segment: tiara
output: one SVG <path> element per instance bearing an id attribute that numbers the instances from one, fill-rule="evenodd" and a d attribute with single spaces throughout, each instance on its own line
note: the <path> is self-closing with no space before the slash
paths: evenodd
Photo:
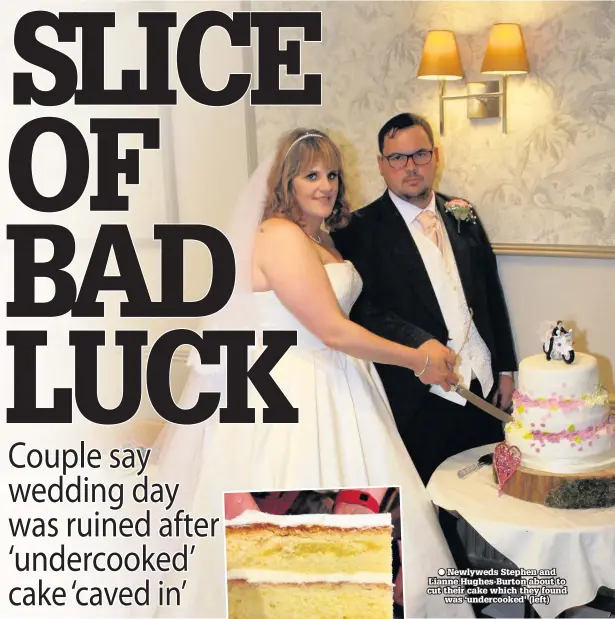
<path id="1" fill-rule="evenodd" d="M 284 157 L 284 159 L 286 158 L 294 146 L 299 142 L 304 139 L 310 137 L 320 138 L 324 137 L 320 134 L 309 132 L 305 134 L 296 139 L 290 146 L 287 151 Z"/>

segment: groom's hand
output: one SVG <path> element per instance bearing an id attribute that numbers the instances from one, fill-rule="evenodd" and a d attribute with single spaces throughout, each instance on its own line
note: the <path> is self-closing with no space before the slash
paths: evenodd
<path id="1" fill-rule="evenodd" d="M 425 384 L 436 384 L 446 391 L 450 391 L 450 387 L 458 382 L 458 378 L 453 371 L 456 363 L 456 354 L 450 349 L 434 339 L 430 339 L 419 347 L 418 350 L 429 356 L 429 362 L 427 368 L 420 378 L 421 382 Z"/>
<path id="2" fill-rule="evenodd" d="M 510 405 L 512 401 L 514 390 L 514 382 L 512 377 L 507 375 L 500 375 L 499 380 L 498 388 L 493 398 L 493 404 L 504 410 L 506 410 Z"/>

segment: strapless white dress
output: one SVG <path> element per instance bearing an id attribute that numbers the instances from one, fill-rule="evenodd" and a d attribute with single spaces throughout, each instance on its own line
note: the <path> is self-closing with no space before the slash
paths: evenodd
<path id="1" fill-rule="evenodd" d="M 299 423 L 263 424 L 257 394 L 252 392 L 250 405 L 256 408 L 257 424 L 230 424 L 208 423 L 203 439 L 200 481 L 191 514 L 223 517 L 223 491 L 258 491 L 290 489 L 333 489 L 345 487 L 401 487 L 404 585 L 404 608 L 407 617 L 474 617 L 471 607 L 466 604 L 445 604 L 443 597 L 426 594 L 429 577 L 437 577 L 440 569 L 455 566 L 439 527 L 436 512 L 399 435 L 377 372 L 372 364 L 326 347 L 287 310 L 273 292 L 255 293 L 260 325 L 265 330 L 292 330 L 297 332 L 297 345 L 287 352 L 271 373 L 277 384 L 299 413 Z M 225 568 L 223 535 L 200 541 L 197 552 L 190 559 L 191 568 L 178 616 L 225 617 Z M 361 277 L 350 262 L 326 264 L 327 272 L 341 308 L 348 315 L 362 288 Z M 201 375 L 193 371 L 182 397 L 181 407 L 192 406 L 203 388 Z M 169 616 L 169 609 L 158 609 L 156 616 Z"/>

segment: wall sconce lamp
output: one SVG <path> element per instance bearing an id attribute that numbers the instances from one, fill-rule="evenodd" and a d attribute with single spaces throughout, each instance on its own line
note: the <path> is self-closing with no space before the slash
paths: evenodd
<path id="1" fill-rule="evenodd" d="M 507 80 L 509 75 L 524 74 L 529 73 L 529 64 L 521 29 L 518 24 L 500 23 L 492 26 L 480 73 L 501 75 L 499 83 L 494 81 L 469 83 L 466 95 L 445 95 L 445 82 L 451 80 L 461 80 L 464 74 L 454 33 L 450 31 L 428 31 L 417 75 L 419 79 L 440 80 L 439 97 L 439 115 L 440 135 L 444 134 L 444 100 L 468 99 L 468 118 L 501 117 L 502 134 L 507 134 Z M 499 105 L 495 110 L 489 105 L 492 101 Z"/>

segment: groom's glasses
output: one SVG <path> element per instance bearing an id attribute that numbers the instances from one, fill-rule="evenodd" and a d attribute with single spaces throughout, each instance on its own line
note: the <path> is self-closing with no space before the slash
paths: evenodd
<path id="1" fill-rule="evenodd" d="M 382 155 L 388 162 L 391 168 L 399 170 L 400 169 L 404 169 L 407 165 L 410 157 L 416 165 L 423 165 L 427 164 L 432 160 L 433 150 L 428 150 L 422 149 L 410 154 L 395 153 L 388 155 Z"/>

